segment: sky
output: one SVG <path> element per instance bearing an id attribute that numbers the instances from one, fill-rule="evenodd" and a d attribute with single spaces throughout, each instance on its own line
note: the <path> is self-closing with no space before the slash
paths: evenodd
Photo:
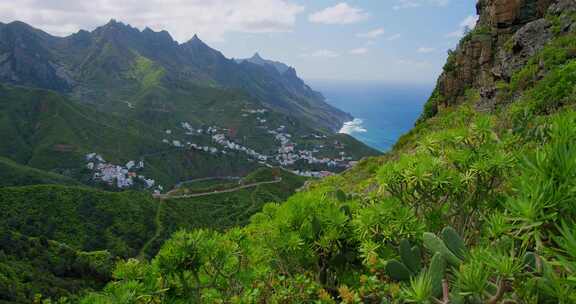
<path id="1" fill-rule="evenodd" d="M 154 30 L 167 30 L 178 42 L 185 42 L 195 34 L 229 58 L 247 58 L 258 52 L 264 58 L 281 61 L 295 67 L 300 75 L 305 79 L 352 81 L 375 81 L 393 83 L 429 84 L 436 80 L 445 61 L 449 49 L 454 48 L 466 27 L 473 28 L 477 19 L 475 9 L 476 0 L 353 0 L 343 1 L 319 0 L 96 0 L 0 0 L 0 22 L 6 23 L 16 20 L 22 21 L 56 36 L 66 36 L 81 29 L 92 30 L 113 18 L 141 29 L 148 27 Z"/>

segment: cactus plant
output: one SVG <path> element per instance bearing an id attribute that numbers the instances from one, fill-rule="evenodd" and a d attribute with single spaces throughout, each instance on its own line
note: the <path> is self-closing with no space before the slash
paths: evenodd
<path id="1" fill-rule="evenodd" d="M 462 259 L 458 258 L 446 245 L 445 242 L 432 233 L 427 232 L 423 234 L 423 241 L 424 245 L 432 254 L 437 252 L 441 253 L 448 263 L 452 265 L 457 267 L 462 263 Z"/>
<path id="2" fill-rule="evenodd" d="M 460 236 L 452 227 L 448 226 L 441 231 L 441 238 L 449 249 L 459 258 L 462 260 L 464 260 L 467 254 L 468 254 L 464 240 Z"/>
<path id="3" fill-rule="evenodd" d="M 414 256 L 415 256 L 419 259 L 421 259 L 422 255 L 421 250 L 419 246 L 416 245 L 412 247 L 412 251 Z"/>
<path id="4" fill-rule="evenodd" d="M 387 275 L 394 280 L 399 281 L 408 281 L 412 277 L 412 273 L 410 271 L 405 265 L 400 262 L 396 260 L 391 260 L 387 262 L 385 269 Z"/>
<path id="5" fill-rule="evenodd" d="M 433 293 L 434 297 L 438 297 L 442 295 L 442 280 L 444 279 L 446 270 L 446 261 L 441 253 L 437 252 L 434 255 L 432 259 L 428 270 L 431 276 L 432 281 Z"/>
<path id="6" fill-rule="evenodd" d="M 418 249 L 414 250 L 413 249 L 408 239 L 403 239 L 400 243 L 399 251 L 401 259 L 403 263 L 412 273 L 412 274 L 416 274 L 420 272 L 422 267 L 420 259 L 421 259 L 420 251 L 417 246 L 413 247 Z"/>

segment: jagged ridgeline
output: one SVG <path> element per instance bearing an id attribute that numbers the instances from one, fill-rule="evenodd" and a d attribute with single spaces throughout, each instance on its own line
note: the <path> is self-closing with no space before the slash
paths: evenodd
<path id="1" fill-rule="evenodd" d="M 156 302 L 181 303 L 576 303 L 576 121 L 576 3 L 571 0 L 527 0 L 513 1 L 483 0 L 478 3 L 479 23 L 450 54 L 443 73 L 419 123 L 385 156 L 366 159 L 346 173 L 313 183 L 281 204 L 269 204 L 251 218 L 247 226 L 222 232 L 205 229 L 176 232 L 151 260 L 129 259 L 117 263 L 112 280 L 103 290 L 84 296 L 82 303 Z"/>
<path id="2" fill-rule="evenodd" d="M 290 66 L 258 57 L 244 60 L 228 59 L 196 37 L 183 44 L 176 43 L 167 32 L 141 31 L 115 20 L 91 32 L 82 31 L 67 37 L 55 37 L 22 22 L 0 24 L 0 303 L 28 303 L 63 298 L 76 302 L 89 291 L 99 291 L 113 278 L 112 271 L 116 259 L 140 258 L 144 260 L 153 257 L 170 235 L 181 229 L 212 228 L 220 231 L 246 225 L 253 214 L 260 211 L 265 203 L 284 201 L 309 179 L 330 175 L 348 169 L 363 157 L 382 154 L 349 136 L 335 133 L 351 116 L 325 103 L 323 96 L 306 85 Z"/>
<path id="3" fill-rule="evenodd" d="M 3 82 L 55 90 L 82 102 L 95 104 L 107 111 L 126 112 L 160 110 L 171 111 L 178 106 L 171 102 L 178 96 L 189 94 L 196 89 L 191 85 L 243 89 L 253 98 L 272 109 L 300 119 L 309 126 L 320 126 L 324 129 L 337 131 L 343 122 L 352 119 L 349 115 L 327 104 L 323 96 L 306 85 L 297 75 L 293 68 L 276 62 L 261 60 L 232 60 L 207 45 L 196 36 L 186 43 L 178 44 L 166 31 L 155 32 L 147 28 L 143 31 L 113 20 L 91 32 L 82 31 L 64 38 L 52 36 L 21 22 L 15 22 L 0 25 L 0 78 Z"/>
<path id="4" fill-rule="evenodd" d="M 312 90 L 297 75 L 294 69 L 284 64 L 262 59 L 259 55 L 247 60 L 232 60 L 206 45 L 197 36 L 182 45 L 174 41 L 167 32 L 143 31 L 113 20 L 91 32 L 81 31 L 67 37 L 55 37 L 21 22 L 0 24 L 0 133 L 5 140 L 0 142 L 0 155 L 22 165 L 75 179 L 86 185 L 96 186 L 110 190 L 125 189 L 169 190 L 182 181 L 198 178 L 222 176 L 243 176 L 263 165 L 284 167 L 302 175 L 314 176 L 343 171 L 362 157 L 381 154 L 349 136 L 335 133 L 344 121 L 351 119 L 350 115 L 328 105 L 321 94 Z M 24 185 L 34 183 L 18 178 Z M 14 180 L 0 183 L 18 185 Z"/>
<path id="5" fill-rule="evenodd" d="M 323 96 L 306 85 L 290 66 L 256 57 L 246 60 L 231 60 L 207 45 L 196 36 L 182 45 L 174 41 L 167 32 L 143 31 L 113 20 L 91 32 L 81 31 L 67 37 L 55 37 L 21 22 L 0 24 L 1 133 L 8 139 L 0 143 L 1 154 L 22 164 L 79 179 L 87 179 L 80 169 L 87 165 L 81 158 L 94 152 L 104 159 L 107 166 L 122 166 L 130 161 L 147 163 L 142 175 L 169 189 L 182 180 L 209 176 L 244 175 L 257 167 L 249 161 L 261 161 L 303 172 L 341 171 L 361 157 L 380 154 L 349 136 L 335 133 L 351 116 L 327 104 Z M 223 142 L 213 144 L 216 134 Z M 219 153 L 227 149 L 238 153 Z"/>

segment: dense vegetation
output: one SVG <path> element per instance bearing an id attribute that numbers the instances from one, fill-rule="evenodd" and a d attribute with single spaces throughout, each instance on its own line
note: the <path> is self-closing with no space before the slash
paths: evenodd
<path id="1" fill-rule="evenodd" d="M 111 256 L 107 251 L 87 252 L 77 251 L 64 244 L 42 238 L 32 238 L 0 228 L 0 279 L 0 303 L 29 303 L 33 300 L 40 302 L 43 294 L 72 300 L 76 298 L 78 294 L 87 290 L 99 290 L 110 278 L 110 272 L 114 264 Z"/>
<path id="2" fill-rule="evenodd" d="M 393 152 L 382 158 L 367 159 L 350 171 L 314 184 L 280 204 L 268 204 L 251 218 L 248 225 L 223 231 L 204 229 L 176 232 L 152 260 L 128 259 L 117 264 L 112 276 L 115 280 L 99 292 L 88 295 L 81 303 L 469 303 L 576 303 L 576 115 L 576 69 L 576 33 L 560 34 L 508 81 L 499 84 L 500 107 L 491 113 L 481 113 L 474 108 L 481 96 L 475 88 L 468 89 L 464 103 L 443 107 L 430 107 L 416 127 L 399 141 Z M 443 98 L 436 92 L 430 102 L 439 103 Z"/>
<path id="3" fill-rule="evenodd" d="M 61 242 L 79 250 L 108 250 L 115 255 L 127 257 L 135 256 L 146 240 L 152 236 L 155 230 L 154 217 L 157 206 L 157 202 L 152 199 L 149 194 L 132 192 L 111 193 L 85 188 L 45 185 L 45 186 L 13 187 L 2 188 L 0 192 L 0 209 L 3 216 L 0 227 L 18 232 L 24 235 L 44 238 Z"/>
<path id="4" fill-rule="evenodd" d="M 183 199 L 158 200 L 143 192 L 108 192 L 82 187 L 59 185 L 44 185 L 13 187 L 5 187 L 0 189 L 0 268 L 0 303 L 29 303 L 36 298 L 66 298 L 74 301 L 81 294 L 91 290 L 99 290 L 110 280 L 115 258 L 121 258 L 154 256 L 165 241 L 177 230 L 207 227 L 222 229 L 243 224 L 267 202 L 281 202 L 305 183 L 303 178 L 275 169 L 264 168 L 256 171 L 246 177 L 246 182 L 269 181 L 281 176 L 277 183 L 261 185 L 233 192 Z M 42 172 L 43 176 L 53 176 Z"/>
<path id="5" fill-rule="evenodd" d="M 78 182 L 70 178 L 57 174 L 21 165 L 7 158 L 0 157 L 0 186 L 21 186 L 41 184 L 61 184 L 76 185 Z"/>

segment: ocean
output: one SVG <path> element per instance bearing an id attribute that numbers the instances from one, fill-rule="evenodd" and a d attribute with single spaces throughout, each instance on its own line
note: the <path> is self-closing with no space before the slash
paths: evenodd
<path id="1" fill-rule="evenodd" d="M 425 103 L 433 90 L 433 85 L 405 85 L 371 82 L 318 81 L 309 82 L 313 88 L 321 92 L 327 99 L 328 103 L 353 115 L 355 119 L 345 124 L 340 131 L 355 137 L 366 144 L 383 152 L 390 150 L 398 139 L 401 136 L 410 130 L 422 112 Z"/>

